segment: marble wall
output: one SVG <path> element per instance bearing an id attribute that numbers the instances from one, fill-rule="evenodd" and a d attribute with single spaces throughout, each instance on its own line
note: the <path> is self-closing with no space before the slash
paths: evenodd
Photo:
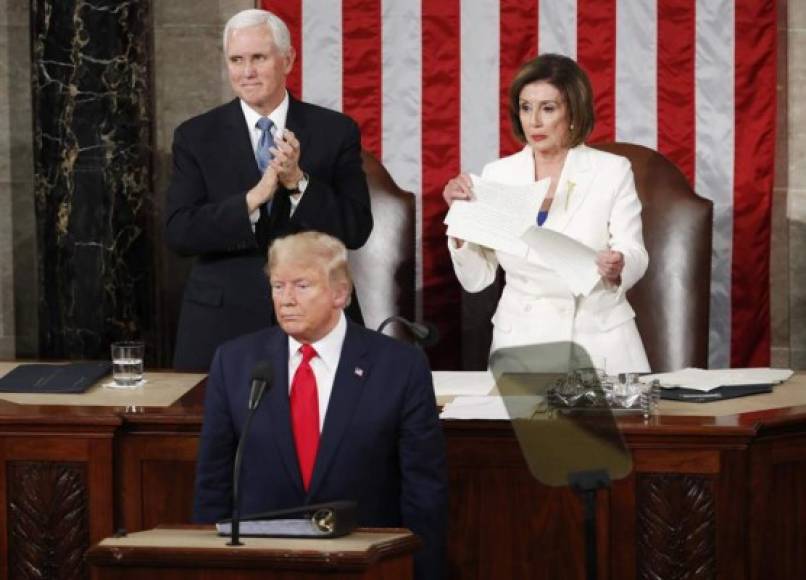
<path id="1" fill-rule="evenodd" d="M 37 226 L 40 354 L 55 358 L 107 358 L 111 340 L 146 337 L 154 332 L 153 306 L 156 284 L 153 261 L 153 216 L 151 188 L 151 137 L 152 115 L 150 78 L 151 18 L 149 1 L 35 0 L 31 3 L 32 75 L 34 159 L 34 201 Z"/>

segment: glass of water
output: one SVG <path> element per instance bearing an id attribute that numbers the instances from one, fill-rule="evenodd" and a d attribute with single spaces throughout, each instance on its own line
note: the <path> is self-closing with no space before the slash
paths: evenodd
<path id="1" fill-rule="evenodd" d="M 111 345 L 111 355 L 113 366 L 113 378 L 115 387 L 128 388 L 139 386 L 143 378 L 144 343 L 141 341 L 125 341 L 121 342 L 116 342 Z"/>

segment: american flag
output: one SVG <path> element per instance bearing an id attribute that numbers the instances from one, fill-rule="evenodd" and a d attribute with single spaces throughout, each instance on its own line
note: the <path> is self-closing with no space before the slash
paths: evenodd
<path id="1" fill-rule="evenodd" d="M 596 128 L 588 142 L 625 141 L 652 147 L 676 162 L 698 193 L 715 203 L 711 290 L 710 363 L 712 367 L 768 365 L 770 355 L 769 270 L 776 111 L 776 0 L 386 0 L 263 0 L 260 4 L 288 22 L 298 57 L 288 88 L 302 99 L 346 112 L 360 123 L 364 147 L 383 163 L 400 186 L 416 194 L 418 213 L 418 316 L 437 324 L 443 337 L 442 348 L 431 357 L 435 368 L 457 368 L 460 342 L 460 293 L 447 252 L 442 221 L 446 209 L 440 194 L 446 181 L 461 171 L 479 172 L 485 163 L 518 150 L 507 120 L 505 93 L 518 65 L 542 52 L 562 53 L 575 58 L 590 76 L 595 92 Z"/>

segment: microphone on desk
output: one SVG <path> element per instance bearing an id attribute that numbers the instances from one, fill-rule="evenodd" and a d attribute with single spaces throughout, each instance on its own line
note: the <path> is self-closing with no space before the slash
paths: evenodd
<path id="1" fill-rule="evenodd" d="M 262 361 L 257 363 L 252 372 L 251 390 L 249 395 L 247 416 L 236 451 L 233 472 L 233 503 L 231 525 L 231 539 L 228 545 L 234 546 L 243 545 L 240 541 L 240 494 L 239 484 L 244 443 L 248 437 L 248 433 L 253 415 L 266 391 L 271 387 L 273 375 L 271 364 L 267 361 Z"/>
<path id="2" fill-rule="evenodd" d="M 395 315 L 387 318 L 379 325 L 377 332 L 382 332 L 385 327 L 393 322 L 399 322 L 408 329 L 417 344 L 424 348 L 432 346 L 439 341 L 439 335 L 436 326 L 429 322 L 418 323 L 410 321 L 400 316 Z"/>

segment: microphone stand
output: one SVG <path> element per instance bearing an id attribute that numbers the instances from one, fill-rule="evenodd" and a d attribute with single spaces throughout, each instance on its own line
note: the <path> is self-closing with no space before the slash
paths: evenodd
<path id="1" fill-rule="evenodd" d="M 266 390 L 271 384 L 272 376 L 271 367 L 268 362 L 263 361 L 257 365 L 252 374 L 252 383 L 248 400 L 248 408 L 247 415 L 235 454 L 233 474 L 233 502 L 231 524 L 231 541 L 226 545 L 235 546 L 244 545 L 240 541 L 240 483 L 241 465 L 243 457 L 243 450 L 254 414 Z"/>
<path id="2" fill-rule="evenodd" d="M 234 465 L 233 498 L 233 506 L 231 524 L 231 541 L 226 545 L 235 546 L 240 546 L 244 544 L 240 540 L 240 486 L 239 484 L 244 444 L 247 438 L 246 435 L 248 432 L 256 407 L 250 408 L 244 426 L 243 432 L 237 447 L 235 456 Z"/>

